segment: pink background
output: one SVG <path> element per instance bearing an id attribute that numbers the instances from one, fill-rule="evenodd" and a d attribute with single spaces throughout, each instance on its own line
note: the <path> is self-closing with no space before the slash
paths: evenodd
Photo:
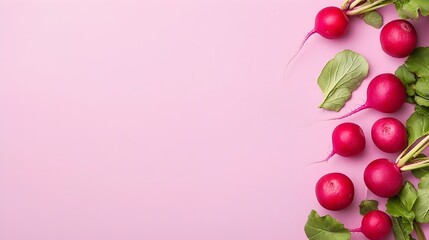
<path id="1" fill-rule="evenodd" d="M 351 228 L 359 227 L 358 203 L 367 196 L 361 173 L 368 162 L 382 156 L 394 158 L 395 154 L 384 154 L 373 146 L 368 134 L 372 123 L 384 115 L 369 109 L 348 119 L 361 125 L 367 137 L 367 148 L 362 155 L 349 159 L 336 156 L 327 164 L 307 166 L 311 162 L 323 159 L 331 150 L 330 133 L 339 122 L 322 122 L 318 121 L 338 114 L 318 110 L 322 95 L 315 81 L 324 64 L 338 52 L 347 48 L 363 54 L 371 65 L 370 75 L 341 113 L 348 112 L 365 101 L 365 90 L 369 80 L 381 72 L 393 72 L 405 59 L 392 59 L 382 52 L 378 40 L 379 31 L 366 25 L 358 18 L 352 19 L 350 32 L 344 39 L 331 41 L 315 36 L 310 39 L 292 64 L 283 81 L 283 74 L 286 63 L 296 50 L 305 34 L 313 27 L 314 17 L 318 10 L 329 5 L 339 6 L 342 1 L 278 0 L 105 0 L 0 0 L 0 239 L 5 240 L 142 240 L 263 240 L 306 239 L 303 227 L 311 209 L 335 216 Z M 336 171 L 344 172 L 352 178 L 356 187 L 355 201 L 346 211 L 332 213 L 319 207 L 314 195 L 314 184 L 321 175 Z M 416 23 L 420 45 L 429 45 L 428 18 Z M 389 115 L 405 120 L 413 108 L 406 106 L 398 113 Z M 397 17 L 392 7 L 382 10 L 386 22 Z M 355 234 L 352 239 L 365 239 L 359 234 Z"/>

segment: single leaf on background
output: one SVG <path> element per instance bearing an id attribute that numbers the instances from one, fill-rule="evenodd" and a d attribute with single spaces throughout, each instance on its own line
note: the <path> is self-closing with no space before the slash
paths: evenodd
<path id="1" fill-rule="evenodd" d="M 425 115 L 417 111 L 411 114 L 411 116 L 407 119 L 406 124 L 406 128 L 408 135 L 408 141 L 410 145 L 413 142 L 417 139 L 426 134 L 429 133 L 429 118 Z"/>
<path id="2" fill-rule="evenodd" d="M 417 195 L 417 199 L 413 207 L 416 216 L 415 219 L 417 222 L 424 223 L 428 223 L 429 221 L 429 200 L 428 202 L 429 196 L 429 175 L 426 175 L 421 178 L 419 183 L 418 186 Z"/>
<path id="3" fill-rule="evenodd" d="M 407 68 L 405 64 L 402 64 L 395 72 L 395 76 L 399 78 L 403 83 L 405 85 L 414 84 L 416 81 L 415 75 Z"/>
<path id="4" fill-rule="evenodd" d="M 417 19 L 419 16 L 419 10 L 421 14 L 421 15 L 425 16 L 429 14 L 429 1 L 425 0 L 395 0 L 394 3 L 399 16 L 402 18 L 408 18 Z"/>
<path id="5" fill-rule="evenodd" d="M 324 98 L 320 106 L 322 108 L 334 111 L 339 111 L 351 97 L 352 92 L 357 89 L 368 74 L 369 65 L 366 59 L 361 55 L 350 50 L 345 50 L 336 54 L 333 59 L 329 60 L 328 62 L 324 67 L 319 76 L 317 81 L 319 86 L 324 94 Z"/>
<path id="6" fill-rule="evenodd" d="M 428 78 L 429 76 L 429 47 L 417 47 L 411 54 L 405 62 L 405 64 L 409 71 L 421 78 Z M 429 5 L 429 1 L 423 0 L 426 1 Z"/>
<path id="7" fill-rule="evenodd" d="M 361 216 L 362 215 L 364 215 L 369 212 L 373 210 L 378 210 L 378 201 L 374 200 L 364 200 L 360 203 L 359 207 Z"/>
<path id="8" fill-rule="evenodd" d="M 381 28 L 383 24 L 383 19 L 381 15 L 378 12 L 374 11 L 370 11 L 372 12 L 365 13 L 363 16 L 364 22 L 369 25 L 377 29 Z"/>
<path id="9" fill-rule="evenodd" d="M 393 232 L 395 239 L 406 240 L 411 240 L 410 234 L 413 232 L 413 224 L 405 223 L 402 220 L 402 218 L 394 217 L 392 217 L 391 220 L 392 220 L 392 224 Z"/>
<path id="10" fill-rule="evenodd" d="M 315 210 L 312 210 L 308 217 L 308 219 L 304 228 L 306 236 L 310 239 L 315 240 L 348 240 L 351 238 L 351 234 L 349 230 L 345 228 L 343 224 L 339 222 L 335 219 L 328 215 L 322 216 L 324 217 L 319 216 Z"/>

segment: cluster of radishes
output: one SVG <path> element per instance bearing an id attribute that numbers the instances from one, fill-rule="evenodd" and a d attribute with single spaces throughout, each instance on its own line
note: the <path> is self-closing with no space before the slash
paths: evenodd
<path id="1" fill-rule="evenodd" d="M 324 175 L 317 181 L 315 189 L 317 199 L 321 206 L 328 210 L 337 211 L 344 209 L 352 203 L 354 196 L 354 185 L 350 178 L 341 173 L 335 172 Z M 395 195 L 402 189 L 402 177 L 400 168 L 398 166 L 386 159 L 376 159 L 367 166 L 364 172 L 364 181 L 369 190 L 379 197 L 390 197 Z M 371 132 L 371 137 L 375 145 L 381 150 L 388 153 L 398 152 L 404 150 L 407 146 L 407 134 L 404 125 L 397 119 L 390 117 L 386 117 L 378 120 L 372 125 Z M 355 123 L 348 122 L 337 125 L 332 134 L 332 141 L 333 149 L 330 155 L 337 154 L 346 157 L 350 157 L 360 154 L 365 148 L 365 137 L 361 127 Z M 390 217 L 385 213 L 379 210 L 373 210 L 366 214 L 362 219 L 361 227 L 353 231 L 356 232 L 362 232 L 368 239 L 382 239 L 390 233 L 391 225 Z"/>
<path id="2" fill-rule="evenodd" d="M 407 56 L 415 49 L 417 42 L 417 36 L 416 31 L 412 24 L 407 21 L 402 19 L 398 19 L 386 24 L 381 31 L 380 36 L 380 41 L 383 51 L 393 57 L 402 58 Z M 347 33 L 349 26 L 349 20 L 346 12 L 337 7 L 331 6 L 321 9 L 316 16 L 314 28 L 309 33 L 306 37 L 303 43 L 312 35 L 316 33 L 327 39 L 337 39 L 342 37 Z"/>
<path id="3" fill-rule="evenodd" d="M 368 85 L 366 103 L 350 113 L 334 119 L 342 119 L 370 107 L 384 113 L 393 113 L 400 109 L 406 101 L 406 90 L 400 79 L 390 72 L 376 76 Z M 368 189 L 377 196 L 384 198 L 393 197 L 399 193 L 403 185 L 402 172 L 409 169 L 403 168 L 408 159 L 398 159 L 396 163 L 384 158 L 380 158 L 369 163 L 363 172 L 363 179 Z M 354 185 L 350 178 L 341 173 L 335 172 L 324 175 L 317 181 L 315 189 L 317 199 L 321 206 L 329 210 L 338 211 L 347 207 L 352 203 L 354 196 Z M 415 48 L 417 44 L 417 34 L 412 24 L 405 20 L 400 19 L 392 21 L 384 26 L 380 33 L 380 43 L 384 52 L 393 57 L 402 58 L 408 56 Z M 371 136 L 373 143 L 381 150 L 387 153 L 398 153 L 405 150 L 408 144 L 406 127 L 397 119 L 390 117 L 385 117 L 378 120 L 372 125 Z M 354 122 L 345 122 L 337 126 L 332 133 L 332 151 L 324 161 L 328 161 L 335 153 L 346 158 L 360 154 L 365 148 L 366 140 L 361 127 Z M 342 37 L 347 31 L 349 24 L 348 16 L 344 10 L 336 7 L 328 7 L 323 9 L 317 14 L 314 29 L 307 35 L 306 39 L 316 32 L 327 39 L 334 39 Z M 361 223 L 361 227 L 350 231 L 353 232 L 361 232 L 369 239 L 383 239 L 391 232 L 392 224 L 389 215 L 379 210 L 373 210 L 364 215 Z"/>

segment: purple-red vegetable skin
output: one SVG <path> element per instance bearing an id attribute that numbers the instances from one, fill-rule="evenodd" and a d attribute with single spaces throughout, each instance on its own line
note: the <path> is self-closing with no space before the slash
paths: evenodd
<path id="1" fill-rule="evenodd" d="M 340 38 L 345 35 L 348 30 L 349 24 L 349 20 L 347 16 L 342 9 L 337 7 L 331 6 L 330 7 L 326 7 L 319 11 L 316 17 L 315 21 L 314 32 L 315 32 L 328 39 L 335 39 Z"/>
<path id="2" fill-rule="evenodd" d="M 350 178 L 343 174 L 335 172 L 327 174 L 321 177 L 316 184 L 315 190 L 317 199 L 321 206 L 328 210 L 337 211 L 341 210 L 347 207 L 352 203 L 354 196 L 354 185 Z"/>
<path id="3" fill-rule="evenodd" d="M 382 118 L 376 121 L 373 125 L 371 129 L 371 136 L 374 143 L 379 149 L 385 152 L 389 153 L 393 153 L 398 152 L 404 150 L 407 146 L 408 142 L 407 137 L 407 132 L 405 126 L 397 119 L 390 117 L 385 117 L 387 118 Z"/>
<path id="4" fill-rule="evenodd" d="M 329 6 L 324 8 L 320 10 L 316 16 L 315 20 L 315 24 L 313 28 L 305 37 L 302 42 L 297 51 L 289 61 L 286 66 L 285 73 L 289 66 L 289 65 L 298 54 L 306 42 L 313 34 L 317 33 L 323 37 L 327 39 L 337 39 L 343 37 L 347 33 L 349 25 L 349 21 L 348 17 L 343 10 L 337 7 L 333 6 Z"/>
<path id="5" fill-rule="evenodd" d="M 328 156 L 323 160 L 314 163 L 327 162 L 333 155 L 337 154 L 344 157 L 351 157 L 360 154 L 365 148 L 366 142 L 364 134 L 362 128 L 358 125 L 354 123 L 350 122 L 347 122 L 340 124 L 333 130 L 331 138 L 332 142 L 332 150 Z"/>
<path id="6" fill-rule="evenodd" d="M 380 197 L 388 198 L 397 195 L 401 189 L 403 184 L 402 174 L 400 168 L 395 165 L 397 164 L 390 162 L 388 159 L 382 158 L 373 161 L 365 168 L 364 173 L 364 180 L 365 184 L 371 192 Z"/>
<path id="7" fill-rule="evenodd" d="M 333 120 L 337 120 L 345 118 L 350 116 L 360 111 L 368 108 L 372 108 L 380 112 L 387 113 L 392 113 L 398 111 L 406 101 L 406 91 L 405 87 L 399 78 L 398 78 L 393 74 L 389 73 L 385 73 L 377 76 L 372 79 L 367 88 L 367 99 L 365 103 L 356 109 L 347 114 L 337 118 L 333 118 Z"/>
<path id="8" fill-rule="evenodd" d="M 368 239 L 373 240 L 380 240 L 384 239 L 388 236 L 391 231 L 392 224 L 389 215 L 382 211 L 378 210 L 373 210 L 364 215 L 361 222 L 361 231 Z"/>
<path id="9" fill-rule="evenodd" d="M 365 148 L 365 137 L 362 128 L 358 125 L 354 123 L 350 122 L 346 122 L 339 125 L 335 128 L 332 134 L 333 151 L 337 154 L 345 157 L 349 157 L 354 156 L 362 152 Z"/>
<path id="10" fill-rule="evenodd" d="M 405 87 L 399 78 L 397 78 L 394 74 L 388 73 L 377 75 L 370 83 L 367 90 L 367 105 L 381 112 L 386 113 L 391 113 L 395 112 L 400 109 L 406 100 L 406 91 Z"/>
<path id="11" fill-rule="evenodd" d="M 399 20 L 394 20 L 386 24 L 382 29 L 380 33 L 380 40 L 381 46 L 384 52 L 393 57 L 399 58 L 408 57 L 415 48 L 417 44 L 417 33 L 414 27 L 411 23 L 407 21 L 402 19 L 397 19 Z"/>

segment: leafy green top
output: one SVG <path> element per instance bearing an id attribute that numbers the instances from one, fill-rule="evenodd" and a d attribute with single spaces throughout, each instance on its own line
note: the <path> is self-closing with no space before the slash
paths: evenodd
<path id="1" fill-rule="evenodd" d="M 315 210 L 312 210 L 308 217 L 308 219 L 304 228 L 307 238 L 313 240 L 348 240 L 351 238 L 351 234 L 349 230 L 345 228 L 343 224 L 339 222 L 335 219 L 328 215 L 323 216 L 319 216 Z"/>
<path id="2" fill-rule="evenodd" d="M 352 92 L 357 89 L 368 74 L 369 65 L 366 59 L 361 55 L 350 50 L 344 50 L 333 57 L 324 67 L 317 81 L 324 95 L 324 99 L 320 106 L 322 108 L 334 111 L 339 111 L 351 97 Z"/>

